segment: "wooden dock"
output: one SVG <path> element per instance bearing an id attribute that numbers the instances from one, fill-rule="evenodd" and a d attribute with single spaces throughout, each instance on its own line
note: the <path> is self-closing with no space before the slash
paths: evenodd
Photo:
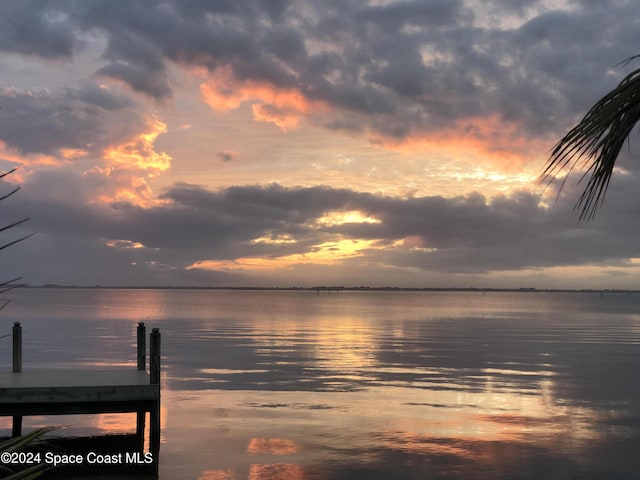
<path id="1" fill-rule="evenodd" d="M 152 454 L 157 473 L 161 426 L 160 419 L 160 330 L 154 327 L 150 336 L 150 351 L 149 372 L 146 371 L 146 331 L 144 323 L 140 322 L 137 328 L 137 369 L 55 369 L 33 369 L 22 371 L 22 327 L 18 321 L 13 326 L 13 372 L 0 373 L 0 416 L 13 416 L 12 436 L 21 436 L 22 417 L 36 415 L 57 415 L 137 412 L 136 434 L 138 439 L 139 451 L 143 452 L 146 415 L 149 411 L 149 450 Z"/>

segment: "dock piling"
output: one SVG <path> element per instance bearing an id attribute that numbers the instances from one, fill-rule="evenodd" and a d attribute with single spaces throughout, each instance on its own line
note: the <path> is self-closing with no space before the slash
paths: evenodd
<path id="1" fill-rule="evenodd" d="M 160 385 L 161 349 L 161 336 L 158 328 L 153 328 L 150 337 L 150 383 Z M 155 460 L 158 458 L 159 452 L 161 431 L 160 404 L 160 388 L 158 388 L 158 396 L 154 406 L 150 411 L 150 448 Z M 158 463 L 156 460 L 156 468 Z"/>
<path id="2" fill-rule="evenodd" d="M 160 333 L 159 328 L 153 328 L 150 337 L 150 384 L 160 384 L 160 359 L 161 337 Z"/>
<path id="3" fill-rule="evenodd" d="M 139 322 L 137 328 L 137 369 L 142 371 L 146 370 L 146 328 L 144 322 Z"/>
<path id="4" fill-rule="evenodd" d="M 140 371 L 146 371 L 146 328 L 144 322 L 139 322 L 137 328 L 137 369 Z M 138 439 L 140 452 L 143 452 L 144 446 L 144 434 L 146 422 L 146 410 L 137 411 L 136 432 Z"/>

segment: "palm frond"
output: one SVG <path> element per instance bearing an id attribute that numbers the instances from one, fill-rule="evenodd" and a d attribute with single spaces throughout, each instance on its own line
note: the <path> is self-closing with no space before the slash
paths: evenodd
<path id="1" fill-rule="evenodd" d="M 15 172 L 16 170 L 16 168 L 14 168 L 6 172 L 1 173 L 0 175 L 0 179 L 10 174 Z"/>
<path id="2" fill-rule="evenodd" d="M 23 235 L 23 236 L 14 240 L 3 243 L 0 242 L 0 251 L 25 240 L 31 237 L 34 233 Z M 5 293 L 19 285 L 13 283 L 21 278 L 11 280 L 0 283 L 0 295 Z M 21 225 L 29 220 L 29 218 L 25 218 L 0 227 L 0 233 L 11 229 Z M 8 193 L 0 196 L 0 202 L 13 195 L 21 189 L 18 185 Z M 16 171 L 16 169 L 14 168 L 4 173 L 0 173 L 0 179 L 2 179 L 6 176 Z M 10 299 L 0 303 L 0 310 L 4 309 L 9 304 Z"/>
<path id="3" fill-rule="evenodd" d="M 21 224 L 29 220 L 29 218 L 26 218 L 21 220 L 0 228 L 0 232 L 4 231 L 11 228 Z M 4 197 L 0 197 L 0 201 L 5 198 L 6 198 L 6 196 Z"/>
<path id="4" fill-rule="evenodd" d="M 2 250 L 20 242 L 21 242 L 29 238 L 35 234 L 35 232 L 24 236 L 20 238 L 9 242 L 0 246 L 0 250 Z"/>
<path id="5" fill-rule="evenodd" d="M 580 178 L 579 183 L 588 178 L 586 186 L 575 207 L 581 210 L 580 220 L 592 218 L 604 199 L 619 152 L 633 129 L 640 119 L 640 68 L 625 77 L 618 86 L 597 102 L 577 125 L 570 130 L 554 147 L 542 175 L 543 181 L 551 182 L 558 174 L 567 169 L 571 172 L 575 167 L 582 168 L 587 167 L 586 173 Z"/>
<path id="6" fill-rule="evenodd" d="M 16 288 L 25 286 L 25 284 L 19 284 L 13 283 L 22 279 L 22 277 L 18 277 L 11 280 L 0 283 L 0 295 L 5 293 Z M 4 309 L 9 303 L 10 303 L 11 299 L 7 299 L 2 303 L 0 305 L 0 310 Z M 5 337 L 1 336 L 0 335 L 0 339 Z"/>
<path id="7" fill-rule="evenodd" d="M 22 436 L 17 437 L 13 437 L 0 443 L 0 452 L 13 452 L 18 451 L 28 446 L 34 445 L 42 436 L 56 429 L 55 427 L 42 427 Z"/>
<path id="8" fill-rule="evenodd" d="M 55 429 L 54 427 L 44 427 L 33 431 L 21 437 L 16 437 L 0 442 L 0 452 L 6 452 L 10 453 L 20 451 L 24 449 L 40 445 L 42 441 L 41 437 Z M 9 480 L 32 480 L 40 476 L 50 466 L 45 462 L 32 465 L 24 469 L 17 471 L 12 470 L 6 467 L 2 466 L 3 473 L 2 478 Z"/>

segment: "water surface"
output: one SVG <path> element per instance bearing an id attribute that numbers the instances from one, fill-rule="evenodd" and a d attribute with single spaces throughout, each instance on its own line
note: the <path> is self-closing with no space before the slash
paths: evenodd
<path id="1" fill-rule="evenodd" d="M 175 290 L 27 289 L 12 292 L 13 302 L 1 313 L 0 334 L 9 333 L 13 321 L 21 321 L 24 329 L 24 367 L 135 365 L 135 328 L 139 320 L 161 329 L 163 356 L 163 431 L 160 473 L 161 479 L 249 480 L 467 478 L 507 479 L 636 478 L 640 439 L 640 294 L 534 293 L 424 292 L 315 292 Z M 135 431 L 135 415 L 25 418 L 25 427 L 63 422 L 70 434 Z M 0 362 L 10 366 L 10 339 L 3 339 Z"/>

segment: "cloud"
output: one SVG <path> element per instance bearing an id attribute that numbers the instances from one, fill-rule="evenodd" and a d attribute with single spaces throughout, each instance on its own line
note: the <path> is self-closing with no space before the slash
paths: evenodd
<path id="1" fill-rule="evenodd" d="M 303 118 L 322 126 L 353 129 L 397 139 L 453 130 L 454 125 L 473 119 L 492 117 L 534 135 L 554 132 L 567 126 L 569 120 L 612 84 L 610 67 L 636 52 L 619 47 L 637 36 L 631 24 L 620 24 L 619 17 L 637 17 L 639 7 L 634 2 L 622 2 L 613 8 L 576 3 L 565 9 L 551 9 L 545 2 L 479 4 L 459 1 L 408 1 L 379 4 L 357 0 L 350 2 L 324 2 L 321 6 L 310 2 L 202 2 L 151 2 L 113 6 L 101 1 L 47 4 L 45 8 L 33 9 L 28 1 L 11 7 L 10 18 L 27 18 L 46 39 L 46 33 L 65 39 L 53 52 L 67 58 L 74 54 L 78 32 L 99 32 L 107 41 L 102 56 L 108 63 L 96 72 L 126 84 L 134 90 L 161 101 L 172 98 L 174 88 L 168 74 L 169 63 L 184 67 L 186 73 L 199 68 L 209 73 L 202 93 L 213 108 L 227 110 L 247 101 L 254 102 L 254 119 L 271 122 L 286 130 L 295 128 Z M 41 37 L 29 38 L 25 32 L 25 45 L 42 57 L 50 56 Z M 5 50 L 23 53 L 26 46 L 5 39 Z M 507 12 L 509 25 L 499 23 L 496 12 Z"/>
<path id="2" fill-rule="evenodd" d="M 576 225 L 570 209 L 580 190 L 570 181 L 554 209 L 547 206 L 548 198 L 521 191 L 488 197 L 476 193 L 394 197 L 356 191 L 354 184 L 371 192 L 381 188 L 372 179 L 392 182 L 410 192 L 417 174 L 425 176 L 460 181 L 454 192 L 464 191 L 467 179 L 491 176 L 493 168 L 517 177 L 527 163 L 545 158 L 554 139 L 584 113 L 585 108 L 619 81 L 626 68 L 614 65 L 634 53 L 640 37 L 633 23 L 618 20 L 640 15 L 638 2 L 622 1 L 613 6 L 598 2 L 405 0 L 398 2 L 329 0 L 321 3 L 258 0 L 206 2 L 190 1 L 113 2 L 90 0 L 83 2 L 16 2 L 0 5 L 0 50 L 15 57 L 27 56 L 37 72 L 53 67 L 66 70 L 50 88 L 15 88 L 8 78 L 0 93 L 0 145 L 4 162 L 24 164 L 24 209 L 40 232 L 56 245 L 72 234 L 87 241 L 86 259 L 95 254 L 95 273 L 114 256 L 146 268 L 136 279 L 161 271 L 163 280 L 213 274 L 203 268 L 248 272 L 258 264 L 265 275 L 278 267 L 301 273 L 309 264 L 318 272 L 329 265 L 370 278 L 371 272 L 392 271 L 418 280 L 426 275 L 486 275 L 493 272 L 527 272 L 558 268 L 589 268 L 609 262 L 613 272 L 632 267 L 638 255 L 633 224 L 638 168 L 625 153 L 603 214 L 593 223 Z M 304 161 L 305 135 L 321 130 L 346 132 L 385 149 L 384 155 L 337 152 L 355 158 L 353 173 L 370 160 L 369 169 L 347 189 L 325 186 L 243 185 L 211 190 L 198 185 L 174 184 L 158 195 L 150 185 L 168 186 L 167 177 L 152 183 L 152 178 L 191 161 L 171 159 L 171 142 L 161 134 L 187 122 L 198 135 L 204 125 L 198 114 L 186 119 L 175 111 L 194 99 L 179 89 L 197 83 L 206 114 L 236 121 L 244 116 L 277 126 L 302 145 L 282 155 L 277 178 L 284 184 L 290 157 Z M 237 155 L 226 141 L 207 149 L 223 161 L 232 161 Z M 426 162 L 381 172 L 388 158 L 414 161 L 422 153 Z M 329 183 L 345 169 L 320 170 L 309 176 Z M 263 162 L 259 179 L 266 178 L 275 153 Z M 494 183 L 507 190 L 516 182 L 497 177 Z M 243 167 L 252 168 L 251 152 L 242 151 Z M 66 80 L 77 74 L 87 77 L 78 84 Z M 49 85 L 48 79 L 33 79 L 33 84 Z"/>
<path id="3" fill-rule="evenodd" d="M 366 283 L 384 270 L 387 278 L 411 278 L 418 282 L 439 275 L 461 275 L 480 276 L 499 272 L 514 273 L 560 267 L 607 265 L 611 268 L 634 267 L 630 259 L 640 257 L 634 227 L 618 229 L 612 241 L 610 227 L 632 213 L 623 211 L 589 224 L 574 224 L 569 209 L 545 209 L 537 195 L 523 192 L 486 198 L 478 193 L 449 198 L 439 196 L 399 198 L 325 187 L 239 186 L 213 191 L 195 185 L 177 184 L 168 189 L 157 202 L 141 205 L 123 199 L 109 203 L 86 202 L 101 188 L 104 177 L 75 175 L 57 170 L 36 172 L 25 180 L 18 213 L 32 218 L 29 227 L 52 239 L 72 238 L 79 244 L 84 240 L 100 250 L 112 252 L 95 258 L 96 266 L 104 256 L 119 255 L 128 262 L 149 266 L 146 276 L 133 276 L 156 282 L 153 272 L 162 271 L 162 281 L 190 278 L 186 271 L 201 271 L 204 280 L 207 271 L 244 275 L 233 280 L 255 285 L 257 276 L 272 281 L 286 271 L 295 278 L 303 278 L 330 266 L 337 276 L 343 275 L 357 283 Z M 78 247 L 77 254 L 85 258 L 89 251 Z M 45 187 L 53 184 L 59 186 L 54 192 Z M 93 278 L 99 270 L 91 269 Z"/>
<path id="4" fill-rule="evenodd" d="M 34 55 L 49 59 L 70 58 L 74 52 L 77 42 L 75 34 L 66 21 L 66 15 L 60 13 L 59 6 L 52 2 L 43 2 L 35 0 L 29 0 L 21 2 L 3 2 L 0 8 L 0 49 L 7 52 L 12 52 L 27 55 Z"/>
<path id="5" fill-rule="evenodd" d="M 171 157 L 165 153 L 154 151 L 154 143 L 157 137 L 166 131 L 167 127 L 164 123 L 152 118 L 147 118 L 144 125 L 146 130 L 138 133 L 131 139 L 119 145 L 106 149 L 103 155 L 106 162 L 113 165 L 131 168 L 161 172 L 168 169 L 170 166 Z"/>
<path id="6" fill-rule="evenodd" d="M 52 92 L 9 89 L 0 90 L 0 145 L 3 149 L 1 155 L 4 160 L 26 166 L 24 174 L 28 175 L 42 166 L 62 168 L 62 176 L 81 171 L 86 179 L 92 178 L 93 184 L 91 201 L 118 201 L 123 200 L 145 204 L 156 200 L 146 180 L 170 168 L 171 158 L 167 153 L 155 151 L 156 138 L 167 130 L 167 126 L 129 98 L 107 87 L 84 83 L 75 88 L 69 87 Z"/>
<path id="7" fill-rule="evenodd" d="M 430 0 L 426 1 L 418 2 L 405 1 L 378 5 L 372 4 L 361 9 L 360 14 L 356 13 L 356 18 L 372 22 L 378 24 L 391 25 L 398 30 L 405 26 L 409 25 L 418 26 L 422 28 L 426 26 L 433 26 L 454 25 L 461 15 L 463 8 L 463 2 L 459 0 Z"/>
<path id="8" fill-rule="evenodd" d="M 217 154 L 218 159 L 224 162 L 229 162 L 234 160 L 237 158 L 237 154 L 235 151 L 231 150 L 225 150 L 227 151 L 222 151 Z"/>
<path id="9" fill-rule="evenodd" d="M 144 93 L 151 97 L 161 101 L 172 97 L 172 90 L 161 51 L 158 47 L 148 39 L 139 37 L 132 32 L 124 32 L 120 35 L 114 35 L 110 37 L 108 46 L 103 56 L 112 62 L 106 66 L 99 69 L 95 74 L 120 81 L 129 86 L 135 91 Z"/>
<path id="10" fill-rule="evenodd" d="M 312 102 L 297 90 L 293 89 L 278 89 L 269 84 L 252 81 L 241 82 L 234 78 L 230 68 L 216 70 L 215 74 L 209 75 L 209 79 L 200 86 L 203 97 L 207 104 L 213 109 L 219 111 L 226 111 L 238 108 L 244 102 L 252 103 L 253 116 L 256 121 L 271 122 L 285 131 L 296 127 L 301 119 L 312 110 L 322 110 L 323 106 L 318 102 Z"/>
<path id="11" fill-rule="evenodd" d="M 108 89 L 88 84 L 84 84 L 75 89 L 69 87 L 63 90 L 54 92 L 23 90 L 8 88 L 0 89 L 0 139 L 9 147 L 24 155 L 35 154 L 56 155 L 66 148 L 91 152 L 97 152 L 111 144 L 120 142 L 138 128 L 138 124 L 144 121 L 142 114 L 135 109 L 132 101 Z"/>

